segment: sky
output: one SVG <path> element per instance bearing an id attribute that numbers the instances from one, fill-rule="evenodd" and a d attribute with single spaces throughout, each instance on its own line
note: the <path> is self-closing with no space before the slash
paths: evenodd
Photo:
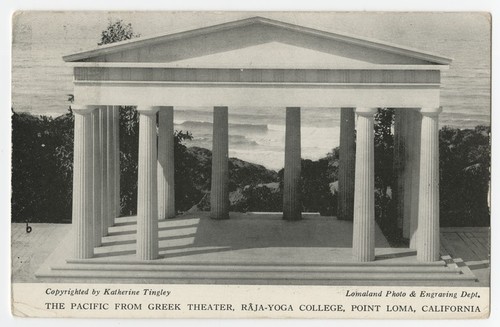
<path id="1" fill-rule="evenodd" d="M 364 37 L 371 37 L 404 45 L 433 50 L 435 42 L 452 38 L 473 39 L 484 36 L 489 30 L 489 18 L 488 14 L 453 13 L 367 13 L 295 12 L 291 13 L 281 12 L 141 12 L 17 12 L 13 18 L 13 39 L 15 44 L 17 35 L 25 26 L 31 26 L 32 39 L 35 43 L 37 37 L 56 44 L 63 40 L 66 46 L 60 49 L 61 55 L 94 47 L 99 39 L 101 31 L 105 29 L 109 20 L 121 19 L 132 24 L 134 30 L 145 36 L 168 33 L 217 24 L 254 16 L 261 16 L 328 31 L 335 31 L 354 34 Z M 439 49 L 446 51 L 442 55 L 453 56 L 453 49 Z"/>

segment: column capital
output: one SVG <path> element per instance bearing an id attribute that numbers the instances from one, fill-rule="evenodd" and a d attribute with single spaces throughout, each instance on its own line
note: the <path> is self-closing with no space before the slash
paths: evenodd
<path id="1" fill-rule="evenodd" d="M 72 111 L 76 114 L 84 115 L 92 112 L 100 106 L 91 105 L 87 105 L 73 104 L 75 105 L 71 105 L 71 107 Z"/>
<path id="2" fill-rule="evenodd" d="M 173 106 L 159 106 L 157 107 L 159 111 L 164 110 L 169 110 L 173 109 Z"/>
<path id="3" fill-rule="evenodd" d="M 216 110 L 227 110 L 228 108 L 228 106 L 214 106 L 213 109 Z"/>
<path id="4" fill-rule="evenodd" d="M 153 115 L 157 113 L 160 108 L 159 106 L 142 105 L 138 105 L 137 107 L 137 111 L 142 115 Z"/>
<path id="5" fill-rule="evenodd" d="M 433 108 L 422 108 L 420 109 L 420 113 L 425 116 L 432 117 L 437 117 L 442 111 L 442 107 L 435 107 Z"/>
<path id="6" fill-rule="evenodd" d="M 361 116 L 368 117 L 373 117 L 373 115 L 377 112 L 377 108 L 370 108 L 356 107 L 355 110 L 356 114 L 357 114 Z"/>

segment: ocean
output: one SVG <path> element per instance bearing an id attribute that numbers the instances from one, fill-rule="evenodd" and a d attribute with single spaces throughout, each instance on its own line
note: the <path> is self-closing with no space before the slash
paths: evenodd
<path id="1" fill-rule="evenodd" d="M 385 25 L 370 16 L 365 16 L 373 20 L 372 26 L 351 26 L 341 20 L 347 17 L 339 14 L 337 25 L 328 22 L 340 32 L 344 28 L 345 32 L 383 40 L 445 55 L 454 59 L 450 69 L 442 73 L 441 104 L 444 110 L 440 117 L 440 125 L 464 128 L 490 124 L 490 42 L 488 26 L 479 15 L 471 16 L 450 15 L 446 25 L 439 16 L 414 14 L 401 19 L 395 14 L 388 15 L 390 22 Z M 107 14 L 66 14 L 30 13 L 15 18 L 13 27 L 12 70 L 12 106 L 15 111 L 55 116 L 65 113 L 69 105 L 67 100 L 72 91 L 72 69 L 63 63 L 61 56 L 94 47 L 107 23 Z M 284 136 L 285 108 L 256 108 L 238 107 L 229 109 L 229 155 L 277 170 L 283 167 L 284 157 Z M 339 144 L 339 121 L 340 111 L 336 108 L 302 108 L 301 113 L 301 131 L 302 157 L 315 160 L 323 157 Z M 177 107 L 174 113 L 175 129 L 192 132 L 194 138 L 186 144 L 211 148 L 212 108 L 193 108 Z M 136 31 L 142 31 L 143 35 L 156 34 L 162 25 L 156 20 L 151 24 L 146 24 L 148 19 L 147 12 L 133 16 L 121 15 L 133 22 Z M 407 29 L 409 23 L 424 26 Z M 318 15 L 318 25 L 324 16 Z M 169 22 L 176 22 L 169 15 Z M 299 17 L 293 23 L 301 23 Z M 164 32 L 169 25 L 165 22 Z M 399 21 L 401 26 L 394 28 Z"/>

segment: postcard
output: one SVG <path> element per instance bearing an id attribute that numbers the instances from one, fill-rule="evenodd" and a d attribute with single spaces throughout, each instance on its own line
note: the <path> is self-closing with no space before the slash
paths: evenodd
<path id="1" fill-rule="evenodd" d="M 21 317 L 136 318 L 332 318 L 437 319 L 488 318 L 490 311 L 491 40 L 491 15 L 477 12 L 192 12 L 17 11 L 12 18 L 12 195 L 11 202 L 12 314 Z"/>

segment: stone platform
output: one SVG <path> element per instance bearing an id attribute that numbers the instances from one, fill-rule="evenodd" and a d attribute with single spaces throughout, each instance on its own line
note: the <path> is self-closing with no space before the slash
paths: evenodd
<path id="1" fill-rule="evenodd" d="M 352 260 L 352 222 L 338 220 L 334 217 L 324 217 L 314 214 L 304 214 L 304 219 L 296 222 L 283 221 L 280 214 L 266 213 L 231 213 L 230 220 L 211 220 L 207 213 L 193 213 L 159 222 L 159 259 L 149 261 L 138 261 L 135 254 L 136 217 L 123 217 L 115 219 L 115 225 L 109 228 L 109 234 L 102 239 L 102 246 L 95 248 L 95 258 L 79 260 L 70 259 L 73 246 L 73 237 L 69 233 L 37 272 L 37 279 L 41 281 L 117 283 L 173 283 L 270 284 L 350 285 L 473 285 L 476 281 L 474 275 L 464 272 L 452 263 L 448 264 L 444 261 L 423 264 L 416 261 L 416 251 L 405 248 L 391 248 L 380 230 L 376 226 L 376 261 L 361 263 Z"/>

